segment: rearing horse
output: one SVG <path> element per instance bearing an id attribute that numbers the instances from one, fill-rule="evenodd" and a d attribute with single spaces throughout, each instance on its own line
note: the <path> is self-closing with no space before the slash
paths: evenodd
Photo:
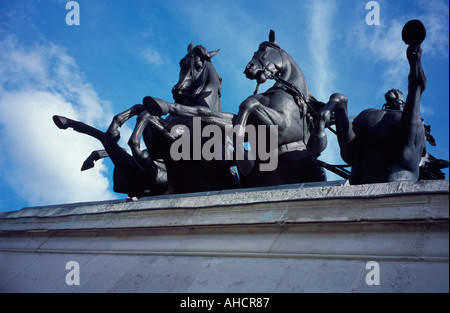
<path id="1" fill-rule="evenodd" d="M 109 156 L 115 165 L 114 174 L 114 191 L 138 197 L 166 193 L 167 189 L 171 193 L 180 193 L 226 189 L 240 187 L 236 174 L 229 163 L 221 160 L 208 162 L 204 160 L 194 161 L 173 161 L 170 155 L 170 147 L 175 138 L 170 132 L 174 126 L 178 126 L 179 132 L 192 131 L 193 125 L 192 118 L 170 115 L 164 119 L 159 117 L 168 113 L 163 110 L 155 110 L 150 97 L 145 97 L 142 104 L 137 104 L 124 112 L 115 116 L 107 131 L 103 132 L 81 122 L 72 120 L 62 116 L 54 116 L 53 120 L 58 127 L 62 129 L 72 128 L 76 131 L 89 135 L 100 140 L 106 151 L 94 152 L 88 160 Z M 179 80 L 172 90 L 174 98 L 177 102 L 193 107 L 197 106 L 220 111 L 221 107 L 220 93 L 221 85 L 221 78 L 215 70 L 210 60 L 218 51 L 208 52 L 203 46 L 195 46 L 191 43 L 188 47 L 188 53 L 180 62 L 180 75 Z M 138 114 L 136 126 L 129 142 L 133 155 L 129 154 L 117 144 L 120 137 L 119 128 L 128 120 Z M 142 136 L 148 149 L 141 150 L 140 145 Z"/>
<path id="2" fill-rule="evenodd" d="M 169 189 L 169 193 L 182 193 L 219 190 L 236 188 L 240 186 L 238 178 L 233 168 L 233 164 L 227 161 L 224 155 L 219 159 L 207 160 L 202 157 L 197 158 L 193 155 L 199 154 L 193 138 L 196 130 L 202 133 L 204 124 L 197 125 L 192 117 L 186 117 L 170 114 L 165 120 L 159 117 L 168 113 L 167 102 L 151 97 L 145 97 L 143 103 L 146 110 L 139 115 L 134 131 L 129 142 L 134 158 L 144 168 L 153 166 L 152 159 L 157 158 L 162 158 L 166 166 Z M 217 73 L 210 59 L 218 53 L 218 51 L 209 52 L 202 46 L 195 46 L 191 43 L 188 47 L 188 53 L 180 62 L 180 77 L 178 82 L 172 90 L 175 101 L 188 107 L 201 108 L 221 112 L 221 96 L 220 92 L 222 79 Z M 172 145 L 177 136 L 181 136 L 184 133 L 189 133 L 189 151 L 187 159 L 176 160 L 171 153 Z M 155 126 L 155 120 L 157 124 L 165 126 L 159 129 L 158 134 L 153 141 L 144 141 L 148 149 L 140 150 L 141 135 L 148 131 L 149 126 Z M 207 136 L 201 136 L 201 145 L 211 138 Z M 226 153 L 224 136 L 221 141 L 223 147 L 221 152 Z M 161 106 L 152 105 L 156 100 Z"/>
<path id="3" fill-rule="evenodd" d="M 278 129 L 278 167 L 272 172 L 266 172 L 258 171 L 256 165 L 261 161 L 257 159 L 254 164 L 248 163 L 241 164 L 240 168 L 246 178 L 246 185 L 253 186 L 285 184 L 303 182 L 325 181 L 325 175 L 322 169 L 317 163 L 316 154 L 321 153 L 326 146 L 321 138 L 311 133 L 313 114 L 324 105 L 313 97 L 310 92 L 304 75 L 300 68 L 288 53 L 281 49 L 275 38 L 275 32 L 271 30 L 269 36 L 269 40 L 260 44 L 258 49 L 244 71 L 247 78 L 257 81 L 258 86 L 268 79 L 275 79 L 275 84 L 265 92 L 261 94 L 255 94 L 246 99 L 240 106 L 236 122 L 241 127 L 238 136 L 244 136 L 245 125 L 276 125 Z"/>

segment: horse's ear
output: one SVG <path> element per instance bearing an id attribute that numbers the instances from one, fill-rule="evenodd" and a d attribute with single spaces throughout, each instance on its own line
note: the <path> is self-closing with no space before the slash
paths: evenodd
<path id="1" fill-rule="evenodd" d="M 187 49 L 188 53 L 190 53 L 194 47 L 194 46 L 193 42 L 191 42 L 188 47 Z"/>
<path id="2" fill-rule="evenodd" d="M 275 32 L 272 30 L 270 30 L 269 37 L 269 41 L 272 43 L 277 44 L 275 36 Z"/>
<path id="3" fill-rule="evenodd" d="M 217 55 L 220 50 L 219 48 L 219 50 L 208 52 L 207 53 L 207 57 L 210 59 L 216 55 Z"/>

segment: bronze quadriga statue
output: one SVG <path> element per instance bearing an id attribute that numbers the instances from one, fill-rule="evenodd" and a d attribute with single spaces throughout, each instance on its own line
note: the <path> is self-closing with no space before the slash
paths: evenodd
<path id="1" fill-rule="evenodd" d="M 413 20 L 405 25 L 402 35 L 407 46 L 407 57 L 410 67 L 408 94 L 405 102 L 400 91 L 393 89 L 386 94 L 387 103 L 382 110 L 372 109 L 365 110 L 352 121 L 347 114 L 348 99 L 343 94 L 333 94 L 327 103 L 320 102 L 311 95 L 304 75 L 292 57 L 277 44 L 274 31 L 270 31 L 269 40 L 260 44 L 244 71 L 245 76 L 257 82 L 256 92 L 241 103 L 237 114 L 222 112 L 221 101 L 221 78 L 210 61 L 219 51 L 208 52 L 203 46 L 189 45 L 187 54 L 180 62 L 180 78 L 172 90 L 174 103 L 148 96 L 142 102 L 115 116 L 107 131 L 103 132 L 81 122 L 57 115 L 52 118 L 60 129 L 72 128 L 76 131 L 95 137 L 102 143 L 104 150 L 94 151 L 84 164 L 82 170 L 92 167 L 97 159 L 109 156 L 114 164 L 114 190 L 135 197 L 172 193 L 180 193 L 325 181 L 324 167 L 350 180 L 351 184 L 377 183 L 408 180 L 416 181 L 420 178 L 442 178 L 440 169 L 448 166 L 448 162 L 436 159 L 426 152 L 426 142 L 435 143 L 420 115 L 421 96 L 426 87 L 426 78 L 421 64 L 422 50 L 421 44 L 427 35 L 421 21 Z M 336 134 L 343 160 L 348 164 L 341 166 L 327 164 L 316 159 L 327 147 L 326 127 Z M 137 115 L 137 123 L 129 142 L 132 156 L 117 144 L 120 137 L 119 129 L 127 120 Z M 266 92 L 258 93 L 258 86 L 270 79 L 275 82 Z M 352 167 L 350 172 L 343 167 Z M 142 139 L 145 146 L 141 149 Z"/>

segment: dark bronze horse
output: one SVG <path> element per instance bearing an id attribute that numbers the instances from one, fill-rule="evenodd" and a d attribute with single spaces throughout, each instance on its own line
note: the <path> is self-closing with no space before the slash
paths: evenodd
<path id="1" fill-rule="evenodd" d="M 245 74 L 247 78 L 256 80 L 258 85 L 266 82 L 267 79 L 275 79 L 275 84 L 265 92 L 260 94 L 256 93 L 245 100 L 240 106 L 236 120 L 236 124 L 241 126 L 239 136 L 244 136 L 245 125 L 276 125 L 278 129 L 278 166 L 273 172 L 263 172 L 256 166 L 262 161 L 257 158 L 255 163 L 239 164 L 247 186 L 260 186 L 321 181 L 326 180 L 323 170 L 317 162 L 316 156 L 325 149 L 326 145 L 324 139 L 314 133 L 312 124 L 314 113 L 321 108 L 324 104 L 318 101 L 311 95 L 304 75 L 300 68 L 288 53 L 281 49 L 276 41 L 274 31 L 270 31 L 269 40 L 260 44 L 253 57 L 246 67 Z M 257 144 L 265 144 L 263 141 Z"/>
<path id="2" fill-rule="evenodd" d="M 224 154 L 219 158 L 210 160 L 205 159 L 198 149 L 202 147 L 204 143 L 210 140 L 212 136 L 202 136 L 198 138 L 203 132 L 204 124 L 198 119 L 197 125 L 192 117 L 185 117 L 173 114 L 164 119 L 159 117 L 168 113 L 167 105 L 176 105 L 151 97 L 145 97 L 144 102 L 145 111 L 139 115 L 135 129 L 129 141 L 133 156 L 142 167 L 152 166 L 152 159 L 157 158 L 162 158 L 166 166 L 169 189 L 169 193 L 182 193 L 219 190 L 236 188 L 240 186 L 239 180 L 231 162 L 227 161 L 226 156 L 225 137 L 221 136 L 220 143 Z M 202 46 L 194 47 L 191 43 L 188 48 L 188 53 L 180 62 L 181 71 L 179 80 L 172 91 L 176 102 L 192 108 L 202 108 L 214 111 L 221 112 L 221 97 L 220 93 L 222 81 L 211 62 L 211 58 L 216 55 L 218 51 L 209 52 Z M 175 159 L 171 150 L 175 139 L 184 134 L 189 138 L 187 158 Z M 141 151 L 140 142 L 141 135 L 149 129 L 147 125 L 154 125 L 155 120 L 165 127 L 159 131 L 159 136 L 152 141 L 145 141 L 147 149 Z M 161 105 L 156 107 L 153 102 L 157 102 Z"/>
<path id="3" fill-rule="evenodd" d="M 164 119 L 160 117 L 168 112 L 155 111 L 155 107 L 149 105 L 149 97 L 145 97 L 142 104 L 137 104 L 124 112 L 115 116 L 107 131 L 103 132 L 83 123 L 60 116 L 53 116 L 54 123 L 61 129 L 72 128 L 76 131 L 95 137 L 101 142 L 106 151 L 97 151 L 92 154 L 85 163 L 84 167 L 91 167 L 93 160 L 104 157 L 109 156 L 114 164 L 114 191 L 138 197 L 161 194 L 166 192 L 177 193 L 217 190 L 239 187 L 239 182 L 231 163 L 222 160 L 214 161 L 196 160 L 184 160 L 174 161 L 170 155 L 170 147 L 176 137 L 171 134 L 171 130 L 178 127 L 179 132 L 188 131 L 193 131 L 193 122 L 192 118 L 170 115 Z M 190 44 L 187 55 L 180 61 L 180 77 L 178 82 L 172 90 L 175 101 L 185 105 L 194 107 L 198 106 L 214 110 L 221 111 L 220 91 L 221 87 L 221 80 L 210 60 L 218 51 L 209 52 L 203 47 Z M 136 127 L 129 142 L 133 155 L 129 154 L 117 144 L 120 138 L 119 128 L 128 120 L 138 114 Z M 141 137 L 148 149 L 140 150 Z"/>

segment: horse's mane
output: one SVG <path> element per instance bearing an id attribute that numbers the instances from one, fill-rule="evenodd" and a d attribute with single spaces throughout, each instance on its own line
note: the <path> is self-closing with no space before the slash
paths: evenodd
<path id="1" fill-rule="evenodd" d="M 202 73 L 199 78 L 195 83 L 195 87 L 192 93 L 191 97 L 199 102 L 204 102 L 205 105 L 211 109 L 221 111 L 221 98 L 222 78 L 217 72 L 215 68 L 210 59 L 204 59 L 205 64 Z M 217 97 L 213 97 L 213 93 L 217 93 Z M 196 46 L 201 48 L 207 50 L 201 46 Z"/>
<path id="2" fill-rule="evenodd" d="M 296 88 L 298 90 L 303 94 L 304 98 L 308 107 L 308 112 L 315 118 L 315 113 L 319 111 L 325 104 L 325 103 L 316 99 L 311 93 L 305 77 L 301 69 L 292 57 L 283 49 L 279 48 L 283 54 L 283 58 L 288 59 L 291 64 L 291 66 L 295 68 L 298 76 L 295 80 L 291 82 Z"/>

